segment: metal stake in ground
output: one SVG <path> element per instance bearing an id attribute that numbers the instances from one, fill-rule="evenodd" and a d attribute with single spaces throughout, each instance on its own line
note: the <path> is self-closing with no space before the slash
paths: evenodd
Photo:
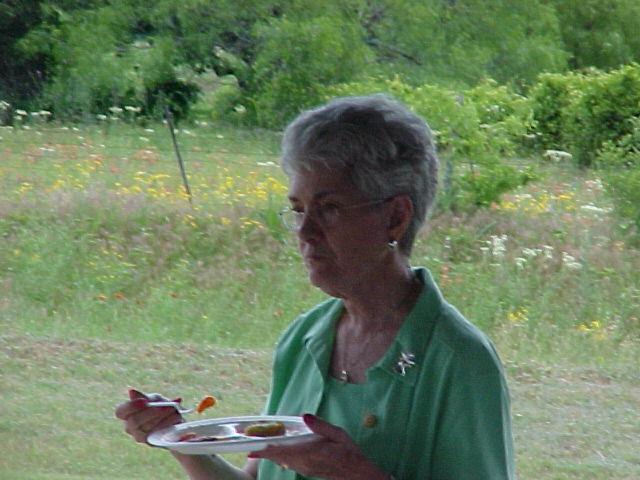
<path id="1" fill-rule="evenodd" d="M 173 122 L 173 117 L 171 112 L 168 106 L 165 106 L 165 118 L 167 122 L 171 135 L 175 153 L 177 158 L 178 164 L 182 175 L 183 183 L 190 205 L 192 205 L 192 195 L 189 186 L 184 165 L 179 149 L 177 141 L 175 134 Z"/>

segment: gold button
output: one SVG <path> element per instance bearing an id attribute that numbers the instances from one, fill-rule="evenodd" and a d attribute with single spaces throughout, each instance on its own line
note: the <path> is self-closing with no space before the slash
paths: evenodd
<path id="1" fill-rule="evenodd" d="M 370 414 L 365 415 L 363 419 L 363 423 L 364 427 L 368 428 L 372 428 L 376 426 L 378 421 L 378 419 L 375 414 L 368 413 Z"/>

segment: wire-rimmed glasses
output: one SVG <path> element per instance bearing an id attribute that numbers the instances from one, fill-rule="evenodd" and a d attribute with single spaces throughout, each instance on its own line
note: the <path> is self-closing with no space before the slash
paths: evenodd
<path id="1" fill-rule="evenodd" d="M 306 215 L 309 214 L 317 224 L 324 228 L 331 228 L 338 224 L 342 216 L 343 211 L 380 204 L 390 199 L 383 199 L 342 206 L 331 204 L 320 205 L 314 208 L 309 209 L 307 212 L 290 207 L 285 208 L 278 213 L 286 229 L 296 232 L 300 229 Z"/>

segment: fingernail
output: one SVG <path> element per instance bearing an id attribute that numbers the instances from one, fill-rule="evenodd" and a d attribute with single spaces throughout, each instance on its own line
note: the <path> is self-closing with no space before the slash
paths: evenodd
<path id="1" fill-rule="evenodd" d="M 315 415 L 309 413 L 305 413 L 302 417 L 304 422 L 307 424 L 311 424 L 315 423 L 317 419 Z"/>
<path id="2" fill-rule="evenodd" d="M 176 398 L 170 401 L 172 401 L 177 403 L 181 403 L 182 402 L 182 398 L 180 397 L 178 397 Z"/>
<path id="3" fill-rule="evenodd" d="M 140 398 L 136 399 L 131 402 L 131 406 L 135 407 L 136 408 L 141 408 L 146 406 L 148 401 L 144 398 Z"/>
<path id="4" fill-rule="evenodd" d="M 260 458 L 256 452 L 251 452 L 247 454 L 247 458 L 255 459 L 256 458 Z"/>

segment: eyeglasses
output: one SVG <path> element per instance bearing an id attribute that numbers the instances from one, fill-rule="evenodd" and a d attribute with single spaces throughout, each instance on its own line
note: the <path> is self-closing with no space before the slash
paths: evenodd
<path id="1" fill-rule="evenodd" d="M 343 216 L 344 211 L 350 210 L 363 207 L 376 205 L 384 203 L 390 200 L 389 199 L 378 200 L 344 206 L 340 206 L 332 204 L 319 205 L 313 209 L 309 209 L 307 212 L 298 210 L 288 207 L 280 211 L 279 214 L 284 225 L 288 230 L 295 231 L 299 231 L 307 214 L 311 215 L 315 222 L 324 228 L 331 228 L 338 224 Z"/>

